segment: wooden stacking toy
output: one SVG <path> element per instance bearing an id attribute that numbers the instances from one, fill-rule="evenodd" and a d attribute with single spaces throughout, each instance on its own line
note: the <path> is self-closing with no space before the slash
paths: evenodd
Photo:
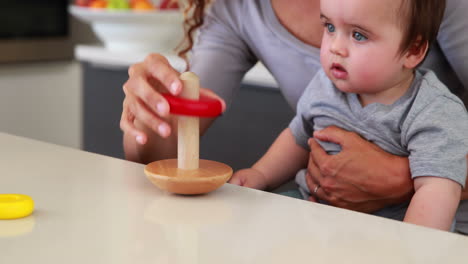
<path id="1" fill-rule="evenodd" d="M 179 97 L 174 97 L 168 94 L 163 95 L 167 100 L 170 106 L 170 113 L 178 115 L 178 155 L 177 159 L 172 159 L 156 161 L 145 166 L 145 173 L 148 179 L 155 185 L 161 189 L 178 194 L 202 194 L 215 190 L 229 180 L 232 175 L 233 171 L 231 167 L 219 162 L 199 159 L 199 117 L 213 117 L 221 114 L 222 110 L 221 103 L 217 100 L 211 99 L 207 97 L 200 96 L 199 91 L 199 79 L 193 72 L 186 72 L 181 74 L 180 78 L 183 83 L 183 89 Z"/>

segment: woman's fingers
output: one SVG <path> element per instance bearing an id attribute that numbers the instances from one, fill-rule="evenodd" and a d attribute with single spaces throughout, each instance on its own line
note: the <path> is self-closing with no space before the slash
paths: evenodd
<path id="1" fill-rule="evenodd" d="M 334 126 L 330 126 L 322 130 L 316 131 L 313 133 L 314 137 L 322 141 L 332 142 L 344 147 L 346 140 L 347 136 L 349 138 L 350 134 L 349 132 Z"/>
<path id="2" fill-rule="evenodd" d="M 159 135 L 164 138 L 168 137 L 170 135 L 171 129 L 168 123 L 156 115 L 148 108 L 146 104 L 143 103 L 142 100 L 137 99 L 133 104 L 131 104 L 129 108 L 132 113 L 137 117 L 139 121 Z"/>
<path id="3" fill-rule="evenodd" d="M 318 199 L 328 201 L 330 198 L 328 193 L 321 187 L 320 183 L 315 181 L 308 172 L 307 174 L 306 172 L 306 182 L 308 187 L 311 194 L 312 199 L 309 199 L 309 201 L 315 201 Z"/>
<path id="4" fill-rule="evenodd" d="M 159 81 L 165 89 L 174 95 L 178 95 L 182 88 L 182 83 L 179 77 L 180 73 L 173 68 L 165 57 L 159 54 L 149 54 L 145 59 L 143 63 L 146 70 L 146 76 L 150 77 Z"/>
<path id="5" fill-rule="evenodd" d="M 120 125 L 122 130 L 126 133 L 131 133 L 132 137 L 133 135 L 139 144 L 145 144 L 147 140 L 147 135 L 141 131 L 136 128 L 134 124 L 135 119 L 137 119 L 146 126 L 162 137 L 166 137 L 170 135 L 171 129 L 167 123 L 152 112 L 148 108 L 141 100 L 132 96 L 127 96 L 124 101 L 123 110 Z"/>
<path id="6" fill-rule="evenodd" d="M 164 119 L 169 117 L 170 109 L 169 105 L 166 99 L 162 96 L 160 92 L 170 92 L 173 94 L 179 94 L 182 88 L 182 83 L 179 79 L 179 72 L 172 68 L 167 59 L 159 54 L 149 54 L 142 63 L 138 63 L 131 66 L 128 71 L 129 77 L 123 88 L 125 94 L 124 109 L 121 120 L 121 127 L 124 132 L 128 132 L 137 137 L 139 143 L 147 142 L 147 135 L 137 129 L 134 124 L 135 119 L 152 130 L 156 133 L 163 137 L 168 137 L 171 131 L 170 125 Z"/>
<path id="7" fill-rule="evenodd" d="M 123 132 L 132 136 L 138 143 L 144 145 L 147 141 L 147 135 L 143 132 L 137 129 L 134 124 L 135 118 L 133 114 L 129 111 L 125 101 L 124 100 L 124 105 L 121 117 L 120 123 L 120 127 Z"/>
<path id="8" fill-rule="evenodd" d="M 339 163 L 340 161 L 339 154 L 335 155 L 329 155 L 318 143 L 314 138 L 309 139 L 309 144 L 311 151 L 309 162 L 313 162 L 313 164 L 318 168 L 318 173 L 313 174 L 314 177 L 321 177 L 317 181 L 322 182 L 324 177 L 335 176 L 339 170 L 341 166 Z"/>
<path id="9" fill-rule="evenodd" d="M 312 196 L 314 196 L 314 191 L 319 185 L 319 183 L 314 180 L 308 172 L 305 174 L 306 182 L 306 183 Z"/>
<path id="10" fill-rule="evenodd" d="M 320 145 L 312 138 L 308 142 L 310 147 L 313 152 L 309 155 L 309 159 L 306 176 L 306 182 L 308 187 L 311 194 L 309 201 L 316 202 L 317 199 L 328 200 L 323 195 L 319 196 L 322 192 L 321 188 L 319 187 L 323 178 L 319 168 L 312 154 L 316 151 L 317 152 L 323 152 L 323 154 L 326 154 Z"/>
<path id="11" fill-rule="evenodd" d="M 129 69 L 129 77 L 128 81 L 124 84 L 123 88 L 127 98 L 128 97 L 133 96 L 138 98 L 144 102 L 155 114 L 163 117 L 167 116 L 169 112 L 169 107 L 165 99 L 158 93 L 162 90 L 166 90 L 158 79 L 151 74 L 148 69 L 148 58 L 145 62 L 132 65 Z M 161 71 L 169 71 L 164 69 L 171 66 L 162 63 L 153 62 L 158 64 Z"/>
<path id="12" fill-rule="evenodd" d="M 143 62 L 132 65 L 128 70 L 129 78 L 123 86 L 123 90 L 125 94 L 124 107 L 121 119 L 121 128 L 125 133 L 129 133 L 136 138 L 139 143 L 143 144 L 148 141 L 148 136 L 135 126 L 135 121 L 147 127 L 154 132 L 164 138 L 168 137 L 171 132 L 170 121 L 170 107 L 168 101 L 160 94 L 169 92 L 174 95 L 178 95 L 183 88 L 181 79 L 179 79 L 180 73 L 173 68 L 165 57 L 159 54 L 149 54 Z M 226 108 L 223 100 L 212 92 L 202 88 L 201 93 L 220 100 L 224 109 Z"/>
<path id="13" fill-rule="evenodd" d="M 326 157 L 326 153 L 320 145 L 312 138 L 310 138 L 308 142 L 309 144 L 310 149 L 312 150 L 309 156 L 308 168 L 308 172 L 314 180 L 314 181 L 319 183 L 323 180 L 323 176 L 321 173 L 319 168 L 317 159 L 324 159 L 321 157 Z"/>
<path id="14" fill-rule="evenodd" d="M 123 86 L 130 90 L 131 95 L 139 99 L 143 103 L 147 106 L 148 110 L 152 111 L 155 115 L 163 117 L 167 117 L 169 114 L 169 106 L 165 98 L 157 91 L 157 87 L 155 87 L 148 82 L 145 77 L 140 76 L 136 79 L 131 80 L 132 83 L 128 85 L 126 84 Z"/>

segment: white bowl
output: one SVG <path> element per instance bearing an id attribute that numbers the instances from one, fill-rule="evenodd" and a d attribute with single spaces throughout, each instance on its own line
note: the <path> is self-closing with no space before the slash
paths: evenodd
<path id="1" fill-rule="evenodd" d="M 97 36 L 104 44 L 107 49 L 114 51 L 125 52 L 129 51 L 148 52 L 158 52 L 163 53 L 172 52 L 183 39 L 183 16 L 182 11 L 176 10 L 165 10 L 143 11 L 121 10 L 93 9 L 71 5 L 69 8 L 69 12 L 80 20 L 89 24 Z"/>

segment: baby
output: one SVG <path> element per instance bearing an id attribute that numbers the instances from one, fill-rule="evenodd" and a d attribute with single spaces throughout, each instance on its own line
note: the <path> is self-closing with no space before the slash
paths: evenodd
<path id="1" fill-rule="evenodd" d="M 459 202 L 460 196 L 466 177 L 466 157 L 468 150 L 468 116 L 463 103 L 444 86 L 431 71 L 416 68 L 424 59 L 431 43 L 435 40 L 445 10 L 445 0 L 321 0 L 321 17 L 324 27 L 321 49 L 321 62 L 323 70 L 315 75 L 298 102 L 297 114 L 288 127 L 278 137 L 264 156 L 249 169 L 240 170 L 234 174 L 231 183 L 259 189 L 265 189 L 281 184 L 306 167 L 310 149 L 307 143 L 313 132 L 333 125 L 354 132 L 392 154 L 409 157 L 411 172 L 414 183 L 415 194 L 409 203 L 382 209 L 374 214 L 416 224 L 450 231 Z M 335 154 L 340 152 L 341 146 L 330 142 L 318 142 L 328 153 Z M 306 199 L 309 194 L 303 171 L 298 173 L 296 179 Z"/>

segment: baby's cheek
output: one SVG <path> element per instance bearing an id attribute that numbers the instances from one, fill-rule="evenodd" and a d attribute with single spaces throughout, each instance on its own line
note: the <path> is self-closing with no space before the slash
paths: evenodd
<path id="1" fill-rule="evenodd" d="M 329 63 L 328 54 L 324 53 L 326 52 L 321 51 L 320 56 L 320 62 L 322 66 L 322 68 L 326 69 Z"/>
<path id="2" fill-rule="evenodd" d="M 385 68 L 380 65 L 375 65 L 371 63 L 370 64 L 370 59 L 368 63 L 364 63 L 357 68 L 358 72 L 357 74 L 362 82 L 364 82 L 371 85 L 380 82 L 382 79 L 382 75 L 386 74 L 385 73 Z"/>

